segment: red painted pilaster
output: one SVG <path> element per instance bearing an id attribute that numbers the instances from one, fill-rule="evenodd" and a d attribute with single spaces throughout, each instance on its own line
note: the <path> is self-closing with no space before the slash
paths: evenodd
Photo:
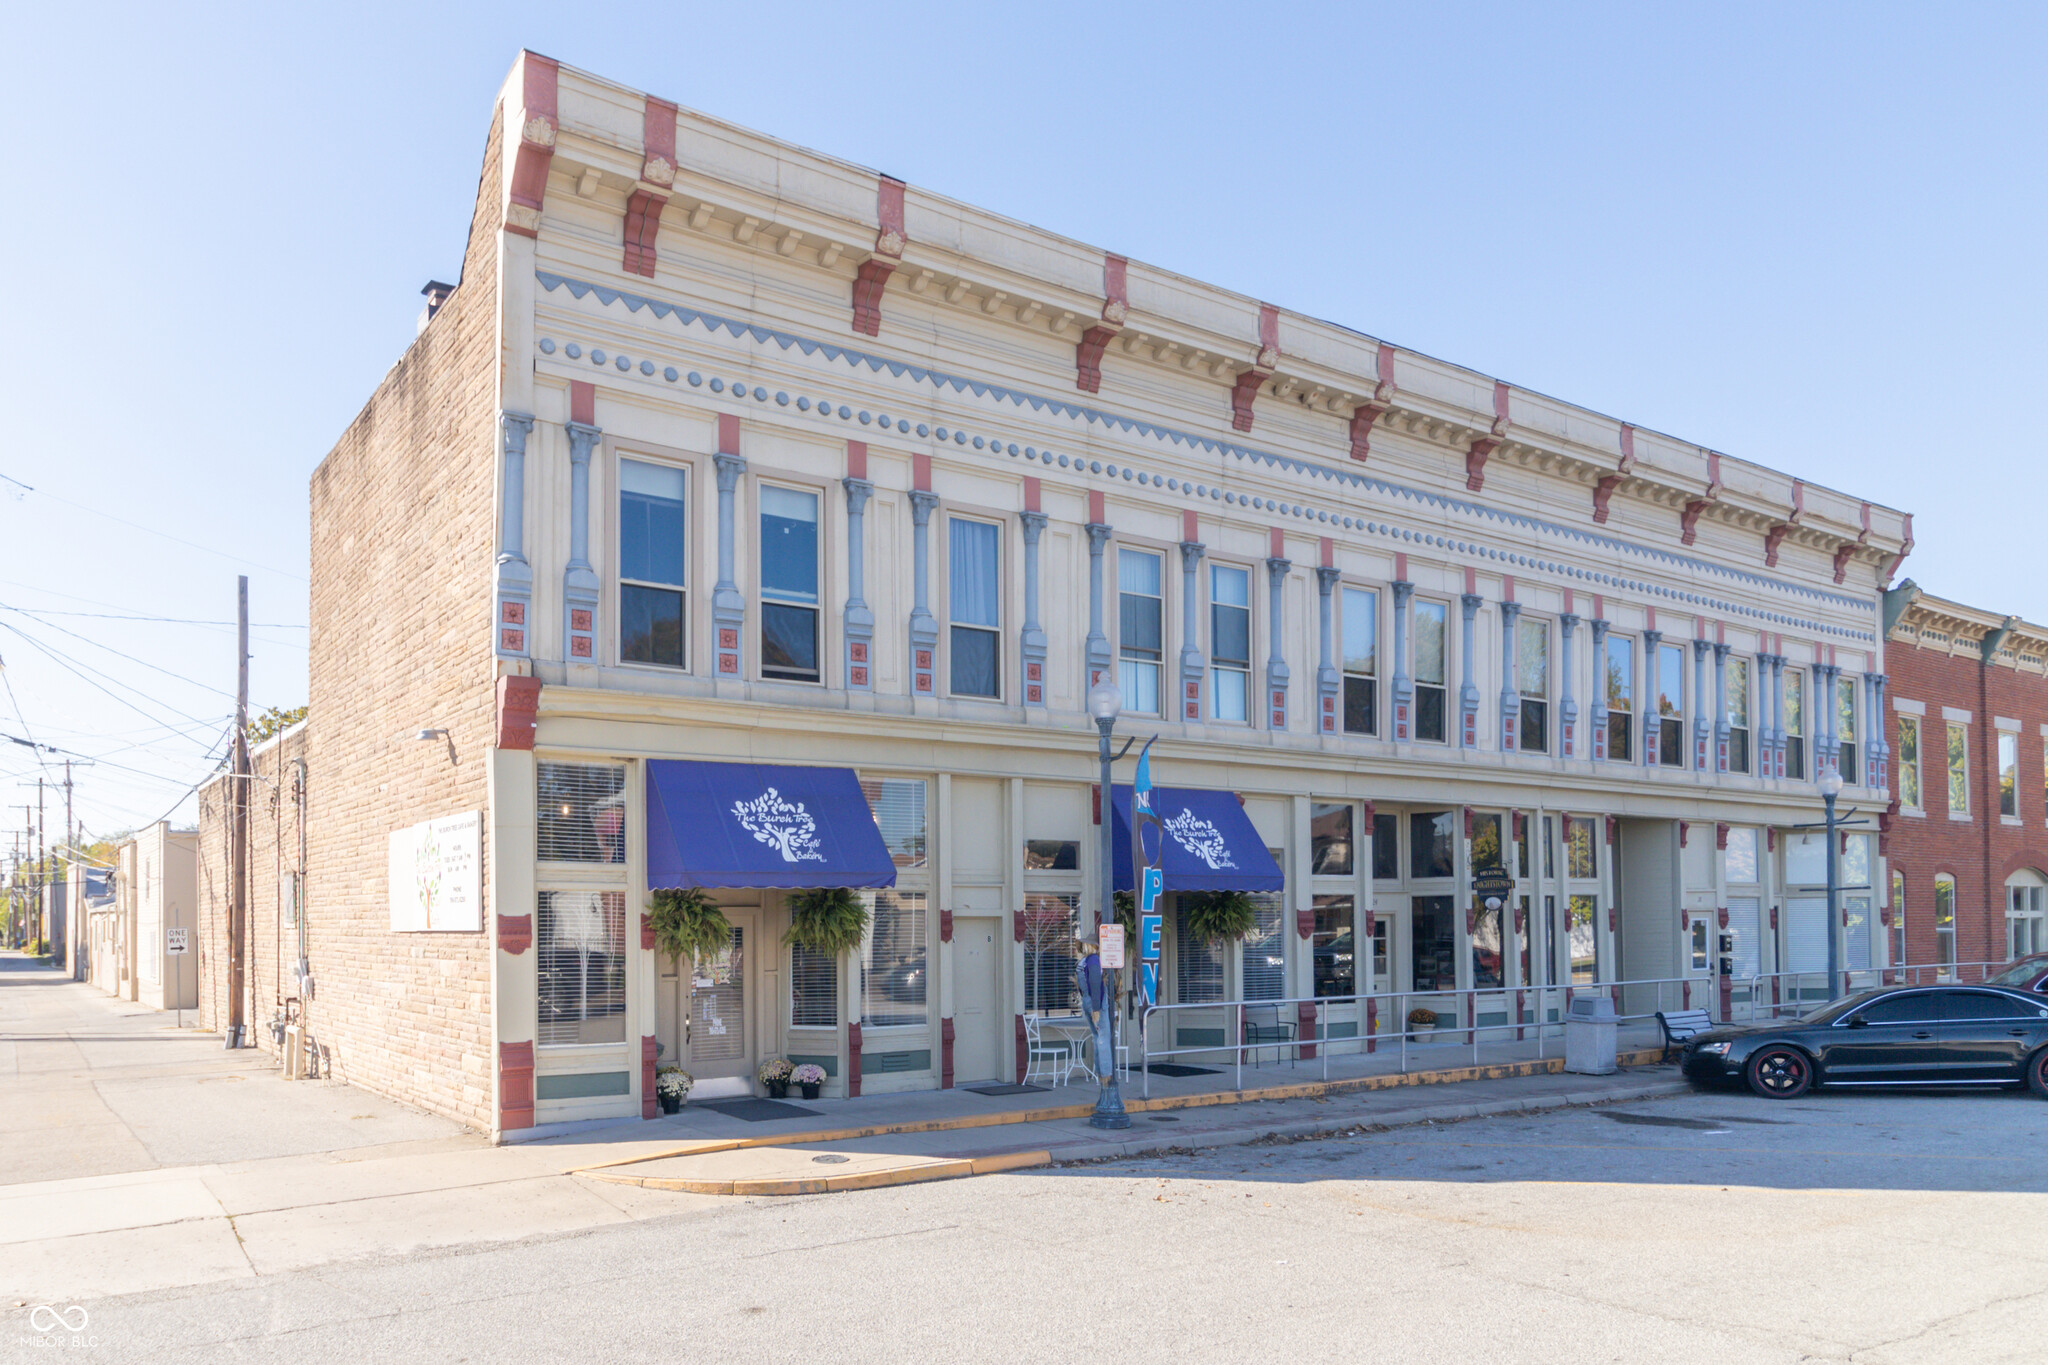
<path id="1" fill-rule="evenodd" d="M 499 1081 L 499 1128 L 503 1131 L 531 1128 L 534 1124 L 534 1043 L 528 1042 L 500 1043 L 498 1049 Z"/>
<path id="2" fill-rule="evenodd" d="M 499 679 L 497 701 L 497 745 L 500 749 L 531 751 L 535 746 L 538 700 L 542 687 L 541 679 L 522 676 L 510 676 Z"/>
<path id="3" fill-rule="evenodd" d="M 659 1110 L 656 1089 L 656 1076 L 658 1060 L 658 1044 L 655 1036 L 647 1035 L 642 1037 L 641 1070 L 642 1094 L 642 1119 L 652 1119 L 658 1116 Z"/>

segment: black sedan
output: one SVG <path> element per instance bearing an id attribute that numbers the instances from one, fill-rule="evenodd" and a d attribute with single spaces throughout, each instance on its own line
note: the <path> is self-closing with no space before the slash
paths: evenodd
<path id="1" fill-rule="evenodd" d="M 1943 986 L 1878 989 L 1854 994 L 1797 1020 L 1719 1027 L 1697 1034 L 1684 1044 L 1680 1066 L 1687 1077 L 1700 1084 L 1739 1079 L 1760 1096 L 1793 1099 L 1817 1084 L 1849 1086 L 2007 1086 L 2023 1084 L 2048 1099 L 2048 999 L 2008 988 Z"/>

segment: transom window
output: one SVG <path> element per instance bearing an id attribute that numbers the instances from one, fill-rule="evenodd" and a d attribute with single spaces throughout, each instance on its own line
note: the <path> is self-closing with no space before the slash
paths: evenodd
<path id="1" fill-rule="evenodd" d="M 760 488 L 761 669 L 764 677 L 819 682 L 819 496 L 815 492 L 764 484 Z"/>
<path id="2" fill-rule="evenodd" d="M 1160 680 L 1163 652 L 1162 560 L 1159 554 L 1129 549 L 1118 550 L 1119 612 L 1119 680 L 1124 711 L 1152 715 L 1160 715 Z"/>
<path id="3" fill-rule="evenodd" d="M 949 521 L 949 583 L 948 604 L 951 626 L 949 645 L 951 690 L 954 695 L 990 698 L 1000 697 L 1000 530 L 995 524 L 953 516 Z"/>
<path id="4" fill-rule="evenodd" d="M 624 458 L 619 463 L 620 657 L 623 661 L 681 667 L 687 666 L 686 558 L 686 469 Z"/>
<path id="5" fill-rule="evenodd" d="M 1249 571 L 1243 567 L 1215 564 L 1210 566 L 1211 608 L 1212 717 L 1221 721 L 1244 722 L 1248 720 L 1250 645 Z"/>
<path id="6" fill-rule="evenodd" d="M 1443 743 L 1447 738 L 1448 606 L 1441 602 L 1418 600 L 1413 603 L 1413 630 L 1415 705 L 1415 738 Z"/>
<path id="7" fill-rule="evenodd" d="M 1622 762 L 1632 761 L 1634 690 L 1634 640 L 1610 635 L 1606 640 L 1604 665 L 1609 759 Z"/>
<path id="8" fill-rule="evenodd" d="M 1377 593 L 1363 588 L 1345 587 L 1341 596 L 1343 727 L 1346 733 L 1377 735 Z"/>

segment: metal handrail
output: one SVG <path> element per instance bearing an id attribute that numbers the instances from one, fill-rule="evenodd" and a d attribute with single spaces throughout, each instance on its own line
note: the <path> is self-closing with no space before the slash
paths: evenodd
<path id="1" fill-rule="evenodd" d="M 1411 1005 L 1457 998 L 1461 1005 L 1454 1011 L 1471 1022 L 1446 1028 L 1434 1025 L 1425 1031 L 1430 1035 L 1465 1034 L 1477 1065 L 1482 1034 L 1513 1033 L 1513 1041 L 1524 1041 L 1532 1030 L 1540 1059 L 1550 1029 L 1563 1029 L 1575 993 L 1607 993 L 1619 1007 L 1625 989 L 1656 987 L 1656 1003 L 1662 1007 L 1664 988 L 1673 986 L 1678 1007 L 1692 1009 L 1695 993 L 1712 1002 L 1714 978 L 1706 976 L 1478 988 L 1374 992 L 1351 995 L 1160 1004 L 1144 1007 L 1139 1018 L 1141 1093 L 1149 1099 L 1150 1065 L 1157 1059 L 1231 1052 L 1237 1089 L 1242 1089 L 1245 1052 L 1294 1049 L 1298 1061 L 1304 1048 L 1315 1048 L 1325 1081 L 1329 1078 L 1329 1060 L 1335 1045 L 1349 1043 L 1358 1052 L 1375 1052 L 1381 1042 L 1400 1041 L 1402 1071 L 1407 1071 L 1409 1039 L 1422 1036 L 1425 1030 L 1404 1027 L 1399 1033 L 1371 1028 L 1382 1002 L 1399 1002 L 1394 1013 L 1406 1026 Z M 1227 1042 L 1155 1049 L 1150 1039 L 1153 1016 L 1224 1010 L 1228 1012 Z M 1291 1042 L 1245 1040 L 1245 1012 L 1275 1008 L 1282 1020 L 1292 1019 L 1298 1032 L 1304 1022 L 1314 1028 L 1314 1037 L 1296 1036 Z M 1339 1007 L 1358 1008 L 1369 1031 L 1334 1039 L 1328 1035 L 1329 1010 Z M 1477 1001 L 1512 996 L 1517 1019 L 1500 1023 L 1478 1023 Z M 1545 1019 L 1545 998 L 1562 993 L 1564 1006 L 1556 1020 Z M 1616 1023 L 1653 1019 L 1660 1009 L 1615 1014 Z M 1527 1009 L 1531 995 L 1536 997 L 1534 1012 Z"/>

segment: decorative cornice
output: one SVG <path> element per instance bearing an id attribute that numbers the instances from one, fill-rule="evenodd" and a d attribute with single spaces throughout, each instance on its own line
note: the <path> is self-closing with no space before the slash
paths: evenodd
<path id="1" fill-rule="evenodd" d="M 817 357 L 875 375 L 1065 419 L 1167 445 L 1195 449 L 1482 521 L 1494 522 L 1682 570 L 1851 611 L 1873 613 L 1875 598 L 1826 591 L 1458 497 L 1417 489 L 1343 467 L 1334 467 L 1197 434 L 1066 400 L 990 383 L 585 281 L 537 270 L 536 278 L 546 292 L 565 290 L 576 299 L 588 297 L 691 327 Z M 1772 625 L 1818 631 L 1845 639 L 1874 643 L 1875 631 L 1857 631 L 1478 544 L 1432 532 L 1414 531 L 1322 508 L 1251 496 L 1110 464 L 1108 477 L 1325 524 L 1331 527 L 1467 554 L 1508 567 L 1540 569 L 1582 581 L 1747 617 Z M 1003 435 L 905 421 L 824 402 L 820 413 L 909 433 L 914 425 L 919 439 L 1000 452 L 1075 471 L 1076 477 L 1104 476 L 1103 462 L 1020 445 Z M 558 349 L 576 359 L 677 383 L 686 377 L 678 368 L 568 343 Z M 734 396 L 811 412 L 813 399 L 736 382 Z M 686 379 L 722 394 L 726 381 L 691 372 Z M 558 343 L 545 336 L 537 343 L 544 356 L 556 353 Z M 988 422 L 989 414 L 976 413 L 961 420 Z"/>

